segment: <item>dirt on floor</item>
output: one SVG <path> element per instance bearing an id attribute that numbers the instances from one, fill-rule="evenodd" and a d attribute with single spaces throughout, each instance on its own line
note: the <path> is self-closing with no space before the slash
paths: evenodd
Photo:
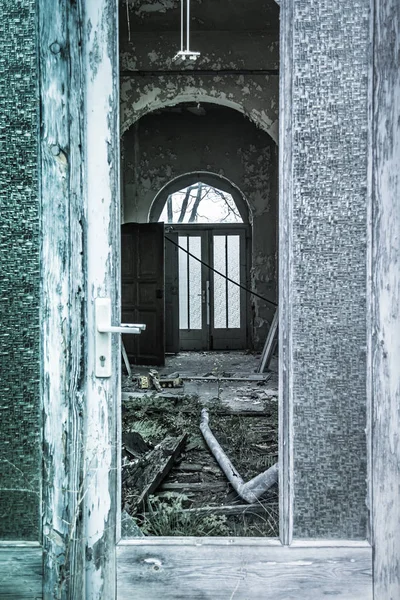
<path id="1" fill-rule="evenodd" d="M 255 372 L 259 357 L 245 353 L 181 353 L 190 357 L 178 355 L 163 369 L 163 374 L 176 373 L 180 361 L 179 374 L 185 377 L 183 388 L 171 390 L 139 392 L 136 383 L 136 375 L 145 373 L 148 367 L 133 367 L 135 371 L 131 379 L 125 378 L 123 384 L 122 426 L 123 438 L 123 469 L 122 482 L 123 534 L 129 537 L 134 535 L 247 536 L 278 536 L 278 498 L 276 485 L 254 504 L 248 504 L 236 494 L 205 442 L 200 430 L 201 411 L 204 406 L 209 410 L 211 430 L 245 482 L 277 463 L 278 455 L 278 402 L 275 372 L 256 377 Z M 156 465 L 150 464 L 151 477 L 142 474 L 154 458 Z M 186 379 L 195 376 L 210 377 L 212 381 Z M 150 491 L 141 496 L 146 485 Z M 256 379 L 239 381 L 255 375 Z M 156 481 L 148 483 L 152 476 Z"/>

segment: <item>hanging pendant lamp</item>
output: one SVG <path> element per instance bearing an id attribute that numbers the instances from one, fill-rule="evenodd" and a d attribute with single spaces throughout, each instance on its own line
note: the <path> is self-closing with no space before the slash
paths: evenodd
<path id="1" fill-rule="evenodd" d="M 175 55 L 173 60 L 186 61 L 184 60 L 196 61 L 198 56 L 200 56 L 200 52 L 197 52 L 190 50 L 190 0 L 181 0 L 181 48 L 179 52 Z M 185 5 L 186 7 L 186 41 L 185 38 Z"/>

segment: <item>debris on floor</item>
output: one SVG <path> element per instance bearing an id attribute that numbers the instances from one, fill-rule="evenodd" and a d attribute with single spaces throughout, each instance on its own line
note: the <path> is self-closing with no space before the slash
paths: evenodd
<path id="1" fill-rule="evenodd" d="M 215 459 L 228 479 L 234 489 L 242 499 L 249 503 L 258 501 L 278 480 L 278 464 L 276 463 L 246 483 L 244 481 L 220 445 L 210 429 L 209 422 L 209 411 L 204 407 L 201 412 L 201 418 L 200 429 L 209 448 Z"/>
<path id="2" fill-rule="evenodd" d="M 167 436 L 158 444 L 152 449 L 135 458 L 124 465 L 122 483 L 124 491 L 129 490 L 125 495 L 124 500 L 124 509 L 130 514 L 135 513 L 137 509 L 159 486 L 168 474 L 182 451 L 185 445 L 187 438 L 187 433 L 177 437 Z"/>
<path id="3" fill-rule="evenodd" d="M 206 444 L 200 429 L 201 412 L 205 407 L 211 416 L 213 433 L 243 479 L 248 482 L 261 473 L 266 472 L 276 464 L 278 455 L 278 426 L 277 373 L 254 374 L 259 357 L 241 352 L 222 353 L 185 353 L 167 358 L 165 367 L 151 370 L 147 367 L 134 367 L 135 375 L 123 381 L 122 408 L 123 451 L 122 482 L 122 505 L 125 517 L 123 532 L 126 536 L 146 535 L 243 536 L 278 536 L 278 493 L 276 483 L 255 502 L 244 504 Z M 162 380 L 182 379 L 183 386 L 169 388 L 161 387 Z M 137 383 L 139 377 L 148 377 L 149 388 L 140 388 Z M 154 378 L 160 383 L 161 391 L 153 385 Z"/>
<path id="4" fill-rule="evenodd" d="M 163 388 L 177 388 L 183 386 L 183 380 L 179 376 L 179 374 L 175 374 L 168 376 L 160 376 L 158 371 L 151 369 L 148 375 L 141 375 L 137 376 L 137 385 L 140 390 L 148 390 L 152 388 L 156 389 L 158 391 L 162 391 Z"/>

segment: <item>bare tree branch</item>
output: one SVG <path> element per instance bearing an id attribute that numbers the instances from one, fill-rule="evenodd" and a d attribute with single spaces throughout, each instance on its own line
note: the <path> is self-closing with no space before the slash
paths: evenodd
<path id="1" fill-rule="evenodd" d="M 196 219 L 198 208 L 200 203 L 202 199 L 202 195 L 203 185 L 201 182 L 198 185 L 197 190 L 196 199 L 193 206 L 190 217 L 188 222 L 191 223 L 195 221 Z"/>
<path id="2" fill-rule="evenodd" d="M 181 209 L 179 218 L 178 219 L 178 223 L 182 223 L 184 219 L 187 209 L 190 196 L 193 189 L 196 189 L 197 185 L 195 185 L 187 188 L 184 200 L 183 201 Z"/>
<path id="3" fill-rule="evenodd" d="M 172 201 L 172 197 L 170 194 L 167 199 L 167 222 L 169 223 L 173 223 L 173 218 Z"/>
<path id="4" fill-rule="evenodd" d="M 215 188 L 213 190 L 215 194 L 216 195 L 223 199 L 225 203 L 225 206 L 228 210 L 226 217 L 222 220 L 224 220 L 230 215 L 228 214 L 232 214 L 237 218 L 241 219 L 241 216 L 239 212 L 235 203 L 232 198 L 228 198 L 225 193 Z"/>
<path id="5" fill-rule="evenodd" d="M 176 192 L 168 196 L 166 204 L 166 219 L 168 223 L 184 223 L 182 222 L 194 223 L 200 221 L 205 221 L 209 222 L 215 220 L 218 222 L 241 222 L 242 219 L 234 200 L 229 194 L 201 182 L 198 182 L 178 192 Z M 209 201 L 216 205 L 217 213 L 222 216 L 216 216 L 214 210 L 211 210 L 210 216 L 202 215 L 198 212 L 201 204 L 208 197 Z"/>

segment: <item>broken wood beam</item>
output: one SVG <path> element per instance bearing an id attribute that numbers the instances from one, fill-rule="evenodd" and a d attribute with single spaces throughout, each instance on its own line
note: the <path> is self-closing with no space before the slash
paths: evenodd
<path id="1" fill-rule="evenodd" d="M 136 511 L 147 497 L 155 491 L 171 470 L 186 443 L 187 437 L 187 433 L 177 438 L 175 437 L 167 437 L 152 450 L 151 450 L 131 464 L 125 465 L 122 470 L 122 491 L 127 511 L 131 514 L 136 512 Z"/>
<path id="2" fill-rule="evenodd" d="M 213 481 L 209 482 L 194 482 L 196 483 L 188 482 L 179 482 L 163 483 L 159 489 L 164 492 L 169 491 L 184 491 L 188 492 L 217 491 L 225 491 L 228 486 L 228 482 L 218 482 Z"/>
<path id="3" fill-rule="evenodd" d="M 129 378 L 133 377 L 132 376 L 132 373 L 130 365 L 129 360 L 124 344 L 123 340 L 121 338 L 121 350 L 124 362 Z"/>
<path id="4" fill-rule="evenodd" d="M 201 412 L 201 419 L 200 428 L 204 438 L 211 452 L 232 486 L 239 496 L 248 503 L 252 503 L 256 501 L 271 487 L 278 481 L 278 463 L 258 475 L 246 483 L 243 480 L 229 459 L 211 431 L 209 424 L 209 414 L 207 409 L 203 408 Z"/>
<path id="5" fill-rule="evenodd" d="M 271 378 L 272 374 L 270 372 L 265 374 L 257 374 L 246 377 L 245 376 L 231 377 L 216 376 L 212 375 L 207 377 L 205 376 L 183 376 L 180 378 L 184 381 L 201 381 L 216 382 L 220 381 L 241 382 L 267 382 Z"/>

